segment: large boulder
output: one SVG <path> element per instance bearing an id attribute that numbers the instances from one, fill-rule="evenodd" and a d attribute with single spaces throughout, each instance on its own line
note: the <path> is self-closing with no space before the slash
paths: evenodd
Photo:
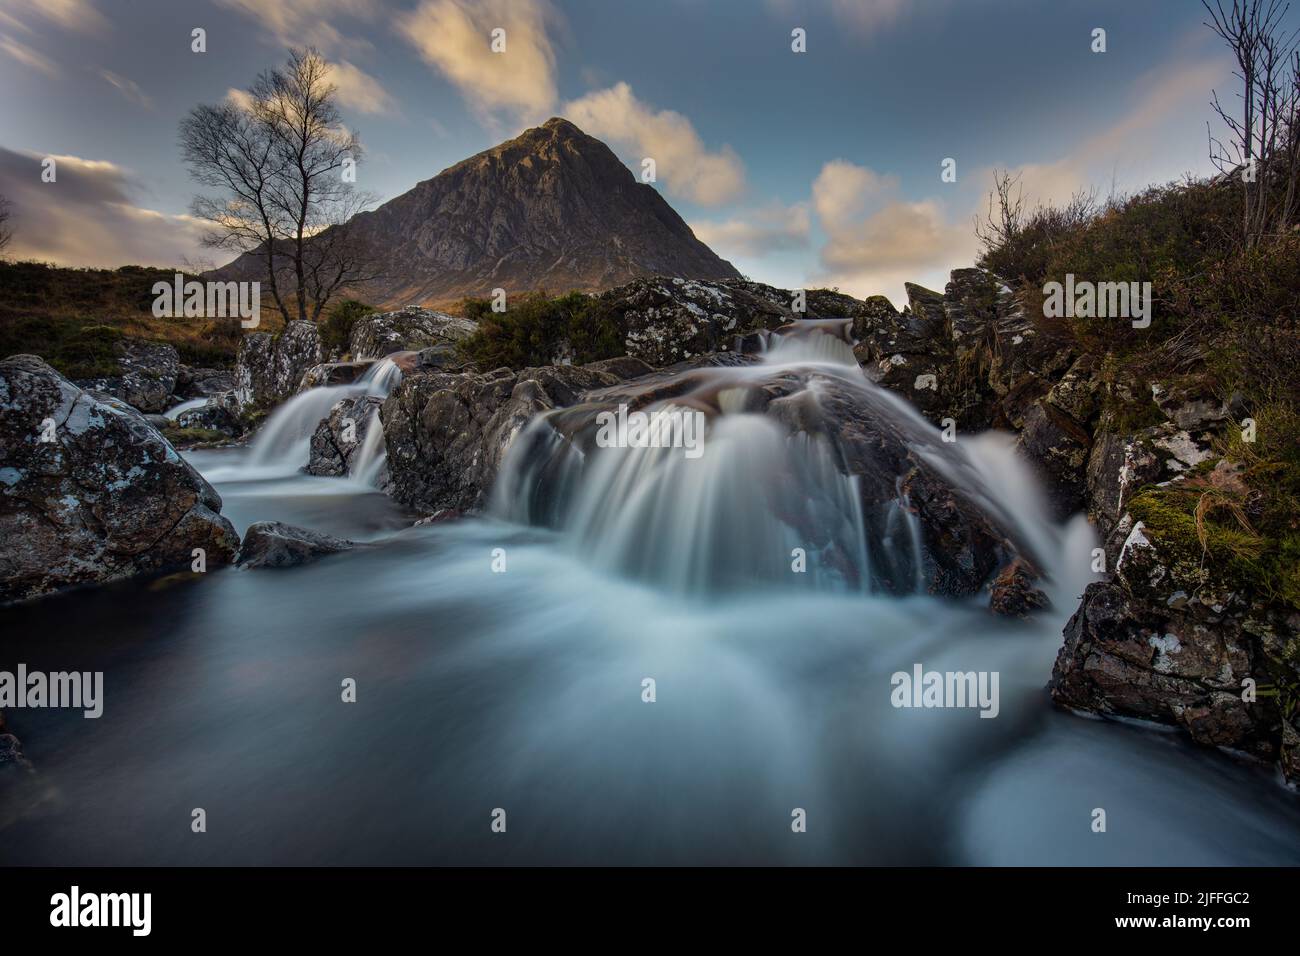
<path id="1" fill-rule="evenodd" d="M 1106 716 L 1141 719 L 1181 727 L 1198 743 L 1280 762 L 1285 776 L 1300 783 L 1300 720 L 1294 710 L 1295 690 L 1300 684 L 1300 611 L 1270 603 L 1251 584 L 1252 571 L 1233 554 L 1234 543 L 1211 529 L 1203 542 L 1197 526 L 1196 503 L 1209 488 L 1232 488 L 1233 470 L 1220 466 L 1206 476 L 1144 488 L 1117 525 L 1125 536 L 1112 578 L 1089 585 L 1079 608 L 1067 625 L 1050 684 L 1052 699 L 1065 708 Z"/>
<path id="2" fill-rule="evenodd" d="M 120 375 L 77 382 L 78 387 L 111 395 L 144 413 L 161 413 L 171 407 L 173 395 L 177 388 L 180 365 L 178 351 L 171 345 L 134 339 L 124 339 L 116 344 L 117 362 L 121 369 Z"/>
<path id="3" fill-rule="evenodd" d="M 352 549 L 356 544 L 346 539 L 276 521 L 256 522 L 247 529 L 237 560 L 241 569 L 294 567 L 313 561 L 318 558 Z"/>
<path id="4" fill-rule="evenodd" d="M 262 407 L 278 403 L 293 395 L 306 372 L 324 361 L 324 352 L 318 328 L 314 323 L 294 320 L 288 323 L 278 334 L 252 333 L 245 335 L 238 350 L 235 373 L 235 390 L 242 404 Z"/>
<path id="5" fill-rule="evenodd" d="M 350 336 L 350 352 L 354 360 L 383 358 L 394 352 L 430 349 L 454 352 L 454 346 L 474 332 L 477 326 L 472 320 L 432 310 L 412 306 L 401 310 L 367 315 L 357 320 L 352 328 Z"/>
<path id="6" fill-rule="evenodd" d="M 327 416 L 318 425 L 311 438 L 309 460 L 306 470 L 308 474 L 330 477 L 347 476 L 352 473 L 354 462 L 359 452 L 366 447 L 371 428 L 379 427 L 378 412 L 384 400 L 378 397 L 362 395 L 343 399 L 334 405 Z"/>
<path id="7" fill-rule="evenodd" d="M 142 573 L 192 567 L 194 549 L 204 550 L 207 568 L 230 562 L 239 543 L 231 523 L 220 515 L 221 499 L 215 491 L 136 410 L 112 397 L 89 394 L 66 380 L 36 356 L 17 355 L 0 362 L 0 568 L 0 603 L 22 600 L 74 585 L 110 581 Z"/>
<path id="8" fill-rule="evenodd" d="M 512 440 L 537 413 L 576 403 L 588 389 L 617 384 L 621 380 L 610 372 L 582 366 L 550 366 L 514 372 L 505 368 L 484 374 L 435 372 L 407 376 L 383 404 L 381 414 L 388 453 L 389 495 L 406 505 L 431 513 L 449 509 L 465 513 L 484 506 L 500 465 Z"/>

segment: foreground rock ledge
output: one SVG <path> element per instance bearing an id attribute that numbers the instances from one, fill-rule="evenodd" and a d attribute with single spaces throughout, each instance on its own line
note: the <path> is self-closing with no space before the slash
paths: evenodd
<path id="1" fill-rule="evenodd" d="M 35 356 L 19 355 L 0 361 L 0 603 L 24 600 L 70 586 L 116 580 L 142 573 L 191 568 L 196 547 L 203 549 L 207 568 L 231 562 L 238 547 L 238 537 L 229 521 L 220 515 L 221 497 L 136 410 L 113 398 L 82 391 Z"/>

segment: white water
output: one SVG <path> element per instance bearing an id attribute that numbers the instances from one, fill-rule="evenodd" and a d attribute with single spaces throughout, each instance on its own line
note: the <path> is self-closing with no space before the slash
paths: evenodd
<path id="1" fill-rule="evenodd" d="M 834 591 L 870 591 L 874 568 L 886 572 L 893 591 L 925 590 L 922 527 L 899 476 L 891 478 L 897 497 L 885 503 L 881 531 L 873 538 L 867 530 L 857 477 L 841 473 L 835 451 L 823 437 L 786 427 L 770 415 L 746 411 L 757 388 L 788 375 L 799 378 L 800 388 L 777 400 L 813 421 L 821 415 L 828 380 L 852 387 L 915 454 L 999 526 L 1008 529 L 1035 559 L 1060 554 L 1062 530 L 1053 524 L 1034 479 L 1006 435 L 965 436 L 951 444 L 907 402 L 869 381 L 854 359 L 844 320 L 802 323 L 796 332 L 775 334 L 758 364 L 689 371 L 678 378 L 690 388 L 676 398 L 646 406 L 667 413 L 711 408 L 701 456 L 688 459 L 678 447 L 655 447 L 582 450 L 555 429 L 573 410 L 550 413 L 531 422 L 507 455 L 493 499 L 492 513 L 512 521 L 559 528 L 568 547 L 597 566 L 668 587 L 672 592 L 711 596 L 725 591 L 791 585 L 799 548 L 806 564 L 797 586 Z M 1050 561 L 1041 569 L 1049 575 L 1067 572 Z"/>
<path id="2" fill-rule="evenodd" d="M 311 436 L 337 403 L 345 399 L 362 396 L 385 398 L 401 380 L 402 371 L 391 359 L 386 358 L 372 364 L 356 382 L 346 385 L 317 387 L 295 395 L 273 411 L 254 438 L 243 461 L 218 471 L 210 480 L 231 481 L 272 479 L 297 474 L 309 461 Z M 365 444 L 379 447 L 361 448 L 357 454 L 365 454 L 363 470 L 354 469 L 353 479 L 374 480 L 382 467 L 382 429 L 370 428 Z"/>
<path id="3" fill-rule="evenodd" d="M 787 545 L 801 502 L 846 549 L 858 539 L 842 527 L 853 508 L 821 449 L 742 409 L 753 369 L 725 370 L 723 407 L 695 474 L 678 455 L 625 453 L 586 468 L 548 418 L 537 418 L 515 441 L 536 444 L 577 503 L 556 532 L 534 526 L 544 511 L 530 495 L 533 469 L 503 470 L 494 507 L 520 515 L 522 524 L 484 518 L 412 528 L 387 498 L 350 481 L 299 476 L 219 483 L 225 513 L 241 532 L 254 520 L 281 519 L 375 545 L 284 572 L 215 571 L 186 586 L 95 591 L 17 609 L 15 658 L 52 670 L 50 632 L 83 636 L 79 666 L 105 671 L 113 708 L 91 733 L 52 710 L 11 713 L 20 735 L 51 756 L 40 772 L 60 799 L 40 817 L 41 795 L 14 794 L 18 822 L 0 832 L 0 861 L 18 864 L 541 864 L 1234 865 L 1300 863 L 1300 809 L 1268 774 L 1161 730 L 1080 719 L 1052 708 L 1044 691 L 1065 623 L 1091 575 L 1092 531 L 1081 517 L 1058 528 L 1036 509 L 1037 488 L 998 436 L 963 437 L 960 452 L 936 454 L 992 507 L 1019 517 L 1043 552 L 1053 607 L 1024 623 L 992 617 L 981 602 L 869 594 L 842 575 L 798 576 L 806 592 L 772 588 L 765 562 L 746 555 Z M 919 663 L 932 670 L 998 672 L 1001 706 L 996 720 L 962 709 L 894 709 L 890 675 Z M 221 841 L 197 840 L 174 817 L 198 795 L 236 825 Z M 891 534 L 899 561 L 911 568 L 915 519 L 901 490 Z M 364 696 L 353 719 L 339 720 L 338 675 L 358 675 Z M 195 451 L 187 457 L 209 478 L 223 473 L 240 450 Z M 488 833 L 486 808 L 509 807 L 511 840 Z M 680 564 L 698 571 L 716 591 L 683 595 Z M 791 807 L 807 809 L 808 833 L 791 836 Z M 1107 809 L 1108 833 L 1091 831 L 1094 807 Z M 643 679 L 657 681 L 656 704 L 641 701 Z M 747 582 L 711 560 L 754 570 Z M 506 574 L 493 570 L 497 549 L 509 556 Z"/>
<path id="4" fill-rule="evenodd" d="M 168 410 L 163 414 L 167 419 L 175 421 L 181 413 L 207 405 L 210 400 L 205 397 L 187 400 Z"/>

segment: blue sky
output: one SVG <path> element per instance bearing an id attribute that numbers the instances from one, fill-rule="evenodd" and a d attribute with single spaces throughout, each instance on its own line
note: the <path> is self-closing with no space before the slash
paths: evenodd
<path id="1" fill-rule="evenodd" d="M 185 214 L 194 189 L 177 157 L 177 124 L 188 109 L 246 87 L 259 71 L 283 61 L 287 46 L 313 44 L 335 64 L 345 121 L 368 147 L 360 185 L 387 200 L 463 158 L 554 115 L 565 115 L 606 142 L 638 173 L 643 156 L 656 158 L 658 187 L 702 238 L 751 277 L 783 286 L 834 284 L 860 295 L 881 291 L 898 301 L 904 278 L 940 286 L 948 270 L 971 262 L 977 251 L 971 224 L 998 166 L 1020 171 L 1030 196 L 1059 200 L 1082 186 L 1126 190 L 1207 171 L 1206 126 L 1211 88 L 1232 92 L 1231 63 L 1195 0 L 655 0 L 0 0 L 0 191 L 16 204 L 13 254 L 76 265 L 173 264 L 210 258 L 196 243 L 202 228 Z M 58 182 L 40 183 L 40 160 L 56 156 Z M 506 29 L 506 53 L 491 53 L 488 34 L 498 25 Z M 194 27 L 207 30 L 207 53 L 190 51 Z M 791 51 L 791 29 L 806 30 L 807 53 Z M 943 159 L 956 159 L 957 182 L 940 182 Z M 1091 52 L 1093 29 L 1106 30 L 1106 53 Z"/>

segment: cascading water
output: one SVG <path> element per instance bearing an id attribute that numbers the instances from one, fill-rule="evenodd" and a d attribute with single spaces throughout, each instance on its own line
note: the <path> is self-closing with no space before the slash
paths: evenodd
<path id="1" fill-rule="evenodd" d="M 194 409 L 206 406 L 209 402 L 209 398 L 205 397 L 201 397 L 187 400 L 169 409 L 162 414 L 168 419 L 174 421 L 184 412 Z"/>
<path id="2" fill-rule="evenodd" d="M 995 439 L 967 438 L 951 444 L 910 405 L 868 380 L 853 356 L 848 320 L 804 321 L 773 334 L 757 362 L 661 374 L 644 387 L 592 395 L 587 405 L 551 412 L 531 422 L 509 451 L 494 493 L 492 512 L 511 521 L 560 528 L 571 548 L 596 564 L 682 592 L 703 594 L 786 585 L 830 590 L 924 592 L 935 569 L 904 474 L 924 465 L 1013 538 L 1021 551 L 1040 559 L 1059 552 L 1059 532 L 1047 518 L 1011 448 Z M 592 425 L 615 404 L 637 406 L 648 415 L 698 414 L 707 423 L 701 454 L 693 459 L 680 447 L 648 441 L 641 447 L 610 447 L 592 439 Z M 854 417 L 870 418 L 873 431 L 859 436 Z M 642 395 L 669 397 L 640 402 Z"/>
<path id="3" fill-rule="evenodd" d="M 239 466 L 237 475 L 220 474 L 223 480 L 254 480 L 295 474 L 308 463 L 311 437 L 317 427 L 339 401 L 360 396 L 386 397 L 402 378 L 401 368 L 389 357 L 373 363 L 356 382 L 346 385 L 316 387 L 294 396 L 274 411 L 252 441 L 246 461 Z M 354 465 L 352 478 L 362 479 L 364 475 L 373 479 L 382 467 L 382 429 L 369 428 L 362 448 L 356 453 L 363 456 L 364 472 Z M 365 447 L 377 443 L 378 447 Z"/>

